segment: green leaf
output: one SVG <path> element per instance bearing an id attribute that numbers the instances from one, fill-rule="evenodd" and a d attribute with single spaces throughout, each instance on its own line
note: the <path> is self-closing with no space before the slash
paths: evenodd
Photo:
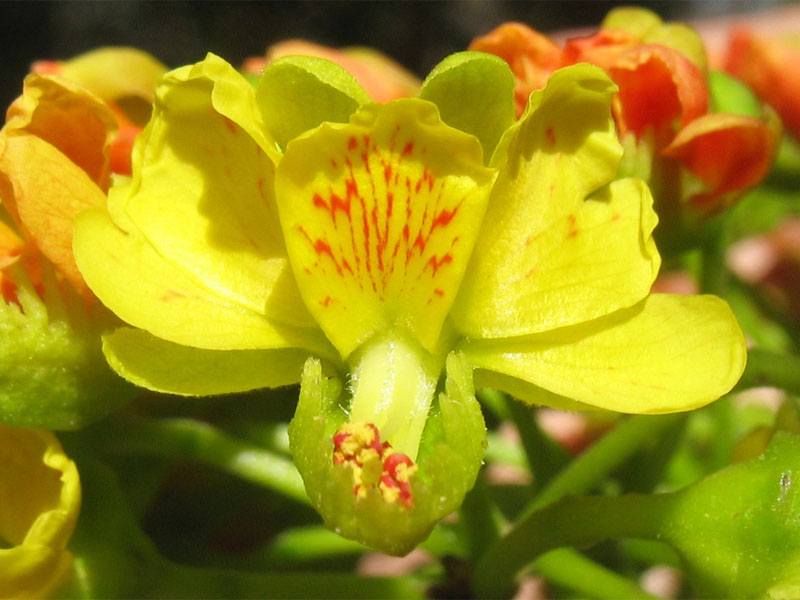
<path id="1" fill-rule="evenodd" d="M 210 350 L 180 345 L 157 338 L 142 329 L 120 328 L 103 337 L 103 351 L 111 367 L 119 374 L 136 385 L 160 392 L 184 395 L 214 395 L 239 392 L 268 387 L 274 388 L 299 382 L 302 366 L 309 353 L 296 349 L 254 350 Z"/>
<path id="2" fill-rule="evenodd" d="M 323 377 L 320 361 L 312 358 L 306 364 L 302 378 L 299 405 L 289 429 L 290 444 L 294 461 L 303 478 L 308 495 L 328 527 L 344 536 L 386 553 L 400 555 L 407 553 L 428 535 L 436 522 L 457 508 L 474 484 L 486 446 L 486 431 L 480 408 L 474 396 L 471 368 L 459 354 L 448 356 L 445 391 L 439 394 L 438 403 L 432 409 L 424 430 L 417 461 L 418 471 L 411 479 L 413 506 L 386 502 L 374 487 L 362 499 L 355 495 L 352 471 L 348 465 L 333 465 L 333 435 L 345 422 L 347 415 L 342 409 L 342 385 L 338 379 Z"/>
<path id="3" fill-rule="evenodd" d="M 437 65 L 424 81 L 419 97 L 432 102 L 438 106 L 443 121 L 451 126 L 476 136 L 480 140 L 484 153 L 484 161 L 488 162 L 502 134 L 514 121 L 514 93 L 515 79 L 507 63 L 496 56 L 479 52 L 468 51 L 451 55 Z"/>
<path id="4" fill-rule="evenodd" d="M 763 456 L 751 461 L 731 466 L 679 493 L 677 500 L 662 528 L 663 538 L 677 548 L 683 556 L 690 578 L 701 597 L 722 598 L 754 598 L 758 597 L 787 598 L 791 590 L 797 590 L 797 573 L 800 566 L 800 529 L 797 524 L 800 513 L 800 469 L 797 464 L 800 453 L 800 436 L 778 431 Z"/>
<path id="5" fill-rule="evenodd" d="M 257 103 L 261 110 L 266 127 L 284 150 L 290 140 L 326 121 L 345 123 L 358 107 L 371 101 L 369 96 L 351 75 L 337 64 L 320 58 L 304 56 L 292 56 L 277 60 L 267 67 L 256 92 Z"/>

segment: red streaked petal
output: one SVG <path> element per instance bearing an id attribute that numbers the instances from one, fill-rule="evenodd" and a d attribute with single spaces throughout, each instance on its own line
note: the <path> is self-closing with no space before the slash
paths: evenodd
<path id="1" fill-rule="evenodd" d="M 414 335 L 429 351 L 436 344 L 444 319 L 452 304 L 479 229 L 494 173 L 483 167 L 478 139 L 443 125 L 433 104 L 411 99 L 365 107 L 346 125 L 324 124 L 310 134 L 292 141 L 278 167 L 276 186 L 281 221 L 290 262 L 306 305 L 333 344 L 345 357 L 376 332 L 399 326 Z"/>

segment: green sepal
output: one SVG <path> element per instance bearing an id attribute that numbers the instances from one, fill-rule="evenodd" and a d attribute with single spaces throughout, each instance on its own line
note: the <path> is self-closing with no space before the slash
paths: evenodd
<path id="1" fill-rule="evenodd" d="M 443 121 L 453 127 L 476 136 L 480 140 L 484 154 L 484 162 L 488 162 L 497 143 L 504 132 L 514 121 L 514 93 L 515 79 L 507 63 L 499 57 L 481 52 L 465 51 L 448 56 L 434 68 L 423 83 L 418 97 L 435 103 L 438 107 Z"/>
<path id="2" fill-rule="evenodd" d="M 762 104 L 746 84 L 722 72 L 711 70 L 708 77 L 711 106 L 713 112 L 743 115 L 761 118 L 764 114 L 764 108 Z"/>
<path id="3" fill-rule="evenodd" d="M 800 529 L 797 524 L 800 513 L 800 468 L 797 463 L 800 452 L 800 435 L 777 431 L 765 453 L 757 459 L 733 465 L 676 494 L 672 508 L 661 528 L 662 539 L 678 549 L 686 564 L 689 577 L 700 597 L 715 598 L 796 598 L 800 585 L 798 574 L 800 567 Z"/>
<path id="4" fill-rule="evenodd" d="M 679 52 L 694 64 L 704 74 L 708 68 L 708 62 L 703 41 L 699 34 L 691 27 L 682 23 L 665 23 L 647 32 L 642 38 L 642 42 L 648 44 L 657 44 L 671 48 Z"/>
<path id="5" fill-rule="evenodd" d="M 108 367 L 100 350 L 100 332 L 112 317 L 101 306 L 95 305 L 91 316 L 86 313 L 83 299 L 69 289 L 60 289 L 51 276 L 45 279 L 45 303 L 27 283 L 20 283 L 17 294 L 20 305 L 0 301 L 0 422 L 14 426 L 63 430 L 78 429 L 112 412 L 134 397 L 134 388 L 115 375 Z M 16 279 L 20 282 L 24 279 L 21 270 Z"/>
<path id="6" fill-rule="evenodd" d="M 296 465 L 304 481 L 308 495 L 328 527 L 341 535 L 388 554 L 404 555 L 425 538 L 438 521 L 459 507 L 465 495 L 473 486 L 481 465 L 486 444 L 486 428 L 480 408 L 475 398 L 470 365 L 457 353 L 447 357 L 445 391 L 440 392 L 426 422 L 417 459 L 418 472 L 412 476 L 413 506 L 409 507 L 399 503 L 387 503 L 376 489 L 370 489 L 363 499 L 353 493 L 353 477 L 351 467 L 333 464 L 333 435 L 346 422 L 341 380 L 323 376 L 321 362 L 311 357 L 304 366 L 298 407 L 289 428 L 290 447 Z M 366 480 L 370 468 L 381 466 L 367 463 L 364 468 Z"/>
<path id="7" fill-rule="evenodd" d="M 622 6 L 611 10 L 607 14 L 601 24 L 601 29 L 616 29 L 626 31 L 640 37 L 642 37 L 655 28 L 662 24 L 661 18 L 654 12 L 645 8 L 630 6 Z"/>
<path id="8" fill-rule="evenodd" d="M 275 61 L 266 68 L 256 91 L 256 99 L 267 128 L 283 150 L 290 140 L 324 122 L 335 122 L 346 123 L 359 106 L 370 102 L 370 97 L 352 76 L 337 64 L 320 58 L 304 56 L 290 56 Z"/>

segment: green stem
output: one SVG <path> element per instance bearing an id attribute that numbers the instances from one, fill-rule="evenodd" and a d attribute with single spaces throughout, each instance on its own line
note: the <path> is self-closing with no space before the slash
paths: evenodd
<path id="1" fill-rule="evenodd" d="M 500 537 L 500 525 L 502 517 L 491 496 L 481 473 L 477 478 L 475 486 L 465 497 L 459 512 L 460 516 L 460 523 L 466 536 L 466 544 L 469 557 L 474 561 L 480 557 L 486 547 L 496 542 Z"/>
<path id="2" fill-rule="evenodd" d="M 723 295 L 731 277 L 726 265 L 726 252 L 728 244 L 725 236 L 718 223 L 709 226 L 707 233 L 708 235 L 701 247 L 701 255 L 702 263 L 699 285 L 700 292 Z"/>
<path id="3" fill-rule="evenodd" d="M 514 578 L 520 570 L 541 554 L 549 550 L 565 546 L 585 547 L 610 538 L 656 538 L 660 529 L 660 516 L 668 511 L 672 502 L 672 495 L 646 495 L 633 494 L 615 497 L 599 496 L 565 498 L 534 513 L 519 524 L 507 535 L 492 546 L 477 565 L 473 576 L 473 591 L 477 597 L 495 598 L 508 596 L 513 590 Z"/>
<path id="4" fill-rule="evenodd" d="M 262 561 L 270 566 L 293 565 L 345 556 L 352 556 L 363 553 L 365 549 L 361 544 L 344 538 L 323 526 L 308 526 L 306 527 L 296 527 L 285 531 L 277 535 L 263 551 L 258 553 L 257 561 Z"/>
<path id="5" fill-rule="evenodd" d="M 664 430 L 673 426 L 682 418 L 678 413 L 668 415 L 639 415 L 633 416 L 622 422 L 612 431 L 599 440 L 574 460 L 549 483 L 527 508 L 525 515 L 529 515 L 540 508 L 566 496 L 583 494 L 589 491 L 601 481 L 614 469 L 633 455 L 645 443 L 658 437 Z"/>
<path id="6" fill-rule="evenodd" d="M 201 421 L 175 418 L 156 421 L 134 421 L 118 419 L 109 423 L 103 423 L 101 430 L 97 432 L 105 449 L 114 452 L 155 456 L 172 459 L 193 460 L 216 468 L 256 484 L 273 490 L 304 504 L 309 503 L 302 480 L 293 463 L 282 455 L 236 439 Z"/>
<path id="7" fill-rule="evenodd" d="M 800 357 L 798 356 L 758 349 L 753 349 L 748 352 L 747 365 L 741 379 L 737 385 L 736 389 L 745 389 L 758 386 L 771 386 L 781 388 L 793 394 L 800 394 Z"/>
<path id="8" fill-rule="evenodd" d="M 418 579 L 410 577 L 366 577 L 340 573 L 248 573 L 232 571 L 204 569 L 167 563 L 166 568 L 160 575 L 154 588 L 149 590 L 151 597 L 167 598 L 316 598 L 424 598 L 424 583 Z"/>
<path id="9" fill-rule="evenodd" d="M 496 585 L 493 596 L 497 596 L 501 589 L 506 593 L 511 587 L 517 570 L 527 564 L 542 552 L 560 546 L 574 544 L 569 541 L 538 547 L 535 543 L 532 550 L 522 551 L 521 544 L 530 529 L 538 527 L 543 508 L 567 496 L 583 494 L 591 490 L 615 468 L 633 455 L 644 443 L 657 437 L 665 430 L 674 426 L 681 419 L 682 415 L 637 415 L 627 419 L 577 458 L 546 486 L 528 507 L 522 520 L 511 530 L 507 536 L 491 546 L 481 560 L 474 581 L 476 589 Z M 503 578 L 493 583 L 479 579 L 493 577 L 488 570 L 499 564 L 504 565 Z M 574 550 L 564 550 L 567 554 L 572 553 L 573 560 L 579 560 L 579 555 Z M 616 533 L 606 537 L 619 537 Z M 600 541 L 603 537 L 598 537 L 593 541 Z"/>
<path id="10" fill-rule="evenodd" d="M 506 397 L 506 401 L 509 413 L 517 427 L 528 462 L 534 477 L 534 489 L 542 489 L 568 462 L 567 453 L 560 448 L 547 436 L 543 433 L 536 421 L 534 411 L 530 406 Z"/>
<path id="11" fill-rule="evenodd" d="M 618 600 L 622 598 L 629 600 L 651 599 L 656 598 L 645 592 L 635 583 L 613 571 L 604 567 L 585 557 L 581 554 L 568 548 L 561 548 L 547 552 L 539 557 L 535 563 L 535 570 L 549 581 L 578 593 L 581 597 L 605 600 Z"/>

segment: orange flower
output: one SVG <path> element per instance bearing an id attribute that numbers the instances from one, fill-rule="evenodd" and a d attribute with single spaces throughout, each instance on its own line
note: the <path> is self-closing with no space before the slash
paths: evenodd
<path id="1" fill-rule="evenodd" d="M 81 85 L 96 95 L 107 104 L 116 117 L 118 133 L 110 145 L 110 168 L 112 172 L 129 175 L 131 171 L 130 157 L 134 140 L 149 118 L 155 85 L 168 68 L 148 54 L 135 48 L 119 47 L 107 47 L 88 52 L 66 61 L 41 60 L 34 63 L 31 70 L 35 73 L 57 75 Z"/>
<path id="2" fill-rule="evenodd" d="M 517 79 L 517 113 L 521 113 L 532 90 L 542 87 L 551 73 L 559 67 L 587 61 L 604 69 L 619 88 L 613 106 L 617 127 L 626 144 L 629 159 L 627 164 L 632 173 L 648 180 L 656 196 L 663 221 L 687 211 L 693 215 L 710 215 L 732 204 L 749 188 L 759 183 L 769 170 L 777 141 L 777 126 L 767 120 L 752 116 L 709 113 L 710 96 L 705 71 L 706 61 L 701 41 L 694 31 L 683 25 L 664 23 L 653 13 L 644 9 L 624 8 L 609 13 L 598 32 L 590 36 L 568 40 L 563 51 L 545 37 L 522 24 L 509 23 L 474 41 L 469 48 L 494 53 L 508 62 Z"/>
<path id="3" fill-rule="evenodd" d="M 762 37 L 746 27 L 741 27 L 732 31 L 725 66 L 726 70 L 749 85 L 757 95 L 771 105 L 780 116 L 787 129 L 796 137 L 800 137 L 800 73 L 797 68 L 800 63 L 800 40 L 797 36 L 791 37 Z"/>
<path id="4" fill-rule="evenodd" d="M 501 25 L 489 33 L 476 39 L 470 44 L 469 49 L 494 54 L 508 63 L 516 79 L 515 96 L 516 114 L 518 118 L 527 106 L 528 98 L 533 91 L 543 88 L 551 74 L 563 65 L 562 50 L 548 38 L 523 24 L 512 22 Z"/>
<path id="5" fill-rule="evenodd" d="M 39 251 L 55 265 L 62 276 L 78 291 L 88 298 L 89 292 L 76 266 L 72 252 L 72 228 L 75 215 L 88 206 L 104 206 L 110 179 L 108 149 L 116 133 L 116 121 L 113 114 L 104 103 L 81 86 L 56 76 L 32 74 L 25 79 L 22 95 L 9 107 L 6 124 L 0 131 L 0 196 L 6 211 L 17 227 L 19 234 L 11 230 L 9 224 L 3 224 L 0 236 L 0 268 L 4 269 L 3 279 L 4 299 L 14 300 L 10 270 L 20 257 L 28 256 L 28 266 Z M 33 269 L 25 269 L 35 287 L 40 278 Z"/>

